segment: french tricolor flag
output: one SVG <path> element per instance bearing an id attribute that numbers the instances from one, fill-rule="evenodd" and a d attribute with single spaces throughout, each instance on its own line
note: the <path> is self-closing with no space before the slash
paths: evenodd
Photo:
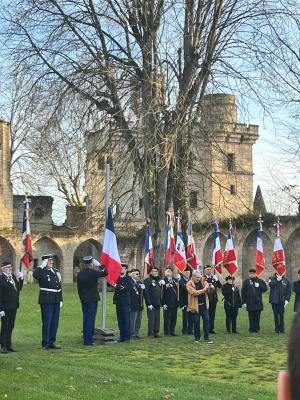
<path id="1" fill-rule="evenodd" d="M 195 271 L 197 268 L 197 259 L 196 252 L 195 243 L 192 230 L 192 223 L 189 219 L 188 223 L 187 236 L 187 261 L 190 267 L 191 266 Z"/>
<path id="2" fill-rule="evenodd" d="M 166 230 L 165 243 L 165 249 L 166 253 L 165 258 L 165 266 L 167 266 L 171 264 L 174 254 L 176 250 L 176 246 L 174 234 L 173 230 L 174 220 L 174 213 L 175 212 L 171 211 L 168 214 L 168 221 Z"/>
<path id="3" fill-rule="evenodd" d="M 177 222 L 177 230 L 176 249 L 174 259 L 174 264 L 177 269 L 182 273 L 185 269 L 187 265 L 185 246 L 183 238 L 182 229 L 182 222 L 180 217 L 178 217 Z"/>
<path id="4" fill-rule="evenodd" d="M 103 248 L 100 261 L 102 266 L 103 265 L 106 267 L 108 274 L 105 278 L 109 284 L 115 284 L 120 276 L 122 267 L 118 250 L 116 237 L 114 227 L 111 210 L 112 209 L 108 208 L 108 212 L 105 231 Z"/>
<path id="5" fill-rule="evenodd" d="M 21 264 L 27 268 L 31 265 L 30 264 L 33 259 L 32 248 L 31 239 L 30 218 L 31 202 L 25 195 L 25 201 L 23 202 L 24 206 L 23 222 L 22 231 L 22 244 L 24 249 L 21 258 Z"/>
<path id="6" fill-rule="evenodd" d="M 281 240 L 282 225 L 279 221 L 274 225 L 276 234 L 275 238 L 274 247 L 272 258 L 272 265 L 273 267 L 276 271 L 278 275 L 282 276 L 286 273 L 285 255 Z"/>
<path id="7" fill-rule="evenodd" d="M 231 276 L 234 275 L 238 268 L 237 265 L 237 258 L 233 240 L 232 228 L 231 224 L 229 230 L 223 258 L 223 265 L 224 267 L 228 272 Z"/>
<path id="8" fill-rule="evenodd" d="M 265 260 L 263 247 L 262 236 L 262 222 L 263 222 L 260 218 L 258 221 L 259 226 L 258 229 L 257 239 L 256 258 L 256 275 L 259 276 L 264 272 L 265 268 Z"/>
<path id="9" fill-rule="evenodd" d="M 149 273 L 151 268 L 154 264 L 154 251 L 152 241 L 151 233 L 150 220 L 147 220 L 146 232 L 145 251 L 145 264 L 147 268 L 147 273 Z"/>
<path id="10" fill-rule="evenodd" d="M 223 259 L 220 241 L 219 232 L 219 228 L 218 221 L 214 221 L 214 231 L 213 235 L 214 241 L 214 246 L 212 260 L 212 264 L 216 271 L 220 274 L 222 273 L 222 265 Z"/>

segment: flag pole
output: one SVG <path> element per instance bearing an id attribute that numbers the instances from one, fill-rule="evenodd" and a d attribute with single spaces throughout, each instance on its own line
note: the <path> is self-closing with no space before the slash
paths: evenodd
<path id="1" fill-rule="evenodd" d="M 105 221 L 104 230 L 105 232 L 106 223 L 108 216 L 109 199 L 110 191 L 110 164 L 106 163 L 105 168 L 105 202 L 104 206 L 105 216 Z M 101 328 L 103 331 L 106 327 L 106 322 L 107 300 L 107 283 L 106 279 L 103 279 L 102 282 L 103 283 L 102 288 L 102 313 Z"/>

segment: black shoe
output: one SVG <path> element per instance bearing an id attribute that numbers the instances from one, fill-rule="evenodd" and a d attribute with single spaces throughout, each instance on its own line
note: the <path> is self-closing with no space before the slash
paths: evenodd
<path id="1" fill-rule="evenodd" d="M 16 352 L 18 351 L 12 348 L 7 348 L 7 351 L 12 352 Z"/>
<path id="2" fill-rule="evenodd" d="M 6 354 L 8 353 L 8 350 L 6 348 L 2 348 L 1 351 L 1 353 Z"/>
<path id="3" fill-rule="evenodd" d="M 239 332 L 237 331 L 232 331 L 233 334 L 239 334 Z"/>
<path id="4" fill-rule="evenodd" d="M 210 334 L 215 334 L 217 333 L 213 330 L 209 331 Z"/>
<path id="5" fill-rule="evenodd" d="M 178 336 L 178 335 L 174 333 L 170 335 L 173 336 L 175 337 Z"/>
<path id="6" fill-rule="evenodd" d="M 61 347 L 59 345 L 53 344 L 49 346 L 49 349 L 61 349 Z"/>

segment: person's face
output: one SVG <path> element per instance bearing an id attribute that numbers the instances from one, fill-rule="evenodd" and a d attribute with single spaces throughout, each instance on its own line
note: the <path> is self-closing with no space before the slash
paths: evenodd
<path id="1" fill-rule="evenodd" d="M 210 276 L 212 272 L 212 268 L 211 267 L 207 267 L 207 269 L 206 267 L 204 271 L 207 276 Z"/>
<path id="2" fill-rule="evenodd" d="M 192 278 L 194 282 L 199 282 L 201 278 L 201 275 L 199 274 L 195 275 L 192 275 Z"/>
<path id="3" fill-rule="evenodd" d="M 300 274 L 297 275 L 297 280 L 300 280 Z"/>
<path id="4" fill-rule="evenodd" d="M 228 279 L 228 281 L 227 282 L 232 285 L 233 284 L 233 280 L 232 279 Z"/>
<path id="5" fill-rule="evenodd" d="M 6 266 L 1 268 L 1 270 L 3 273 L 12 274 L 12 266 L 10 265 L 11 266 Z"/>
<path id="6" fill-rule="evenodd" d="M 126 273 L 126 269 L 127 268 L 123 267 L 121 269 L 121 275 L 124 275 Z"/>
<path id="7" fill-rule="evenodd" d="M 51 259 L 49 259 L 47 263 L 47 268 L 51 269 L 53 267 L 54 263 L 55 262 Z"/>
<path id="8" fill-rule="evenodd" d="M 151 274 L 153 277 L 157 277 L 158 275 L 158 270 L 157 269 L 153 269 L 151 272 Z"/>
<path id="9" fill-rule="evenodd" d="M 139 272 L 137 271 L 135 271 L 131 273 L 131 277 L 136 280 L 139 278 Z"/>
<path id="10" fill-rule="evenodd" d="M 172 270 L 168 269 L 166 269 L 165 272 L 165 277 L 168 278 L 172 278 L 173 272 Z"/>
<path id="11" fill-rule="evenodd" d="M 252 279 L 256 278 L 256 273 L 254 272 L 249 272 L 249 278 Z"/>
<path id="12" fill-rule="evenodd" d="M 188 278 L 190 277 L 190 271 L 183 271 L 182 275 L 183 273 L 183 277 L 184 276 Z"/>

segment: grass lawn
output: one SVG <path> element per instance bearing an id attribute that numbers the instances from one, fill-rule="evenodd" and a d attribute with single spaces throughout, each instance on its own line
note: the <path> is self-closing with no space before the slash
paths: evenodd
<path id="1" fill-rule="evenodd" d="M 261 400 L 275 399 L 277 374 L 280 369 L 286 369 L 288 335 L 275 335 L 272 313 L 265 296 L 265 310 L 262 314 L 261 324 L 262 332 L 258 335 L 248 333 L 247 314 L 245 310 L 240 311 L 238 322 L 239 335 L 226 335 L 223 303 L 219 302 L 216 325 L 217 335 L 213 335 L 214 345 L 210 346 L 202 342 L 194 345 L 193 336 L 180 336 L 171 338 L 147 339 L 105 346 L 85 347 L 81 344 L 81 309 L 75 285 L 64 285 L 64 299 L 57 341 L 62 346 L 61 350 L 43 351 L 40 347 L 41 328 L 39 307 L 37 303 L 38 289 L 36 285 L 26 285 L 21 296 L 21 307 L 18 313 L 13 339 L 14 346 L 19 352 L 6 355 L 0 353 L 0 399 L 24 400 L 107 399 L 189 399 L 222 400 L 226 399 L 253 400 Z M 108 320 L 107 327 L 117 328 L 111 293 L 108 297 Z M 288 306 L 286 314 L 286 326 L 290 328 L 292 316 L 292 301 Z M 146 335 L 146 313 L 143 317 L 142 335 Z M 177 333 L 181 333 L 181 310 L 178 318 Z"/>

